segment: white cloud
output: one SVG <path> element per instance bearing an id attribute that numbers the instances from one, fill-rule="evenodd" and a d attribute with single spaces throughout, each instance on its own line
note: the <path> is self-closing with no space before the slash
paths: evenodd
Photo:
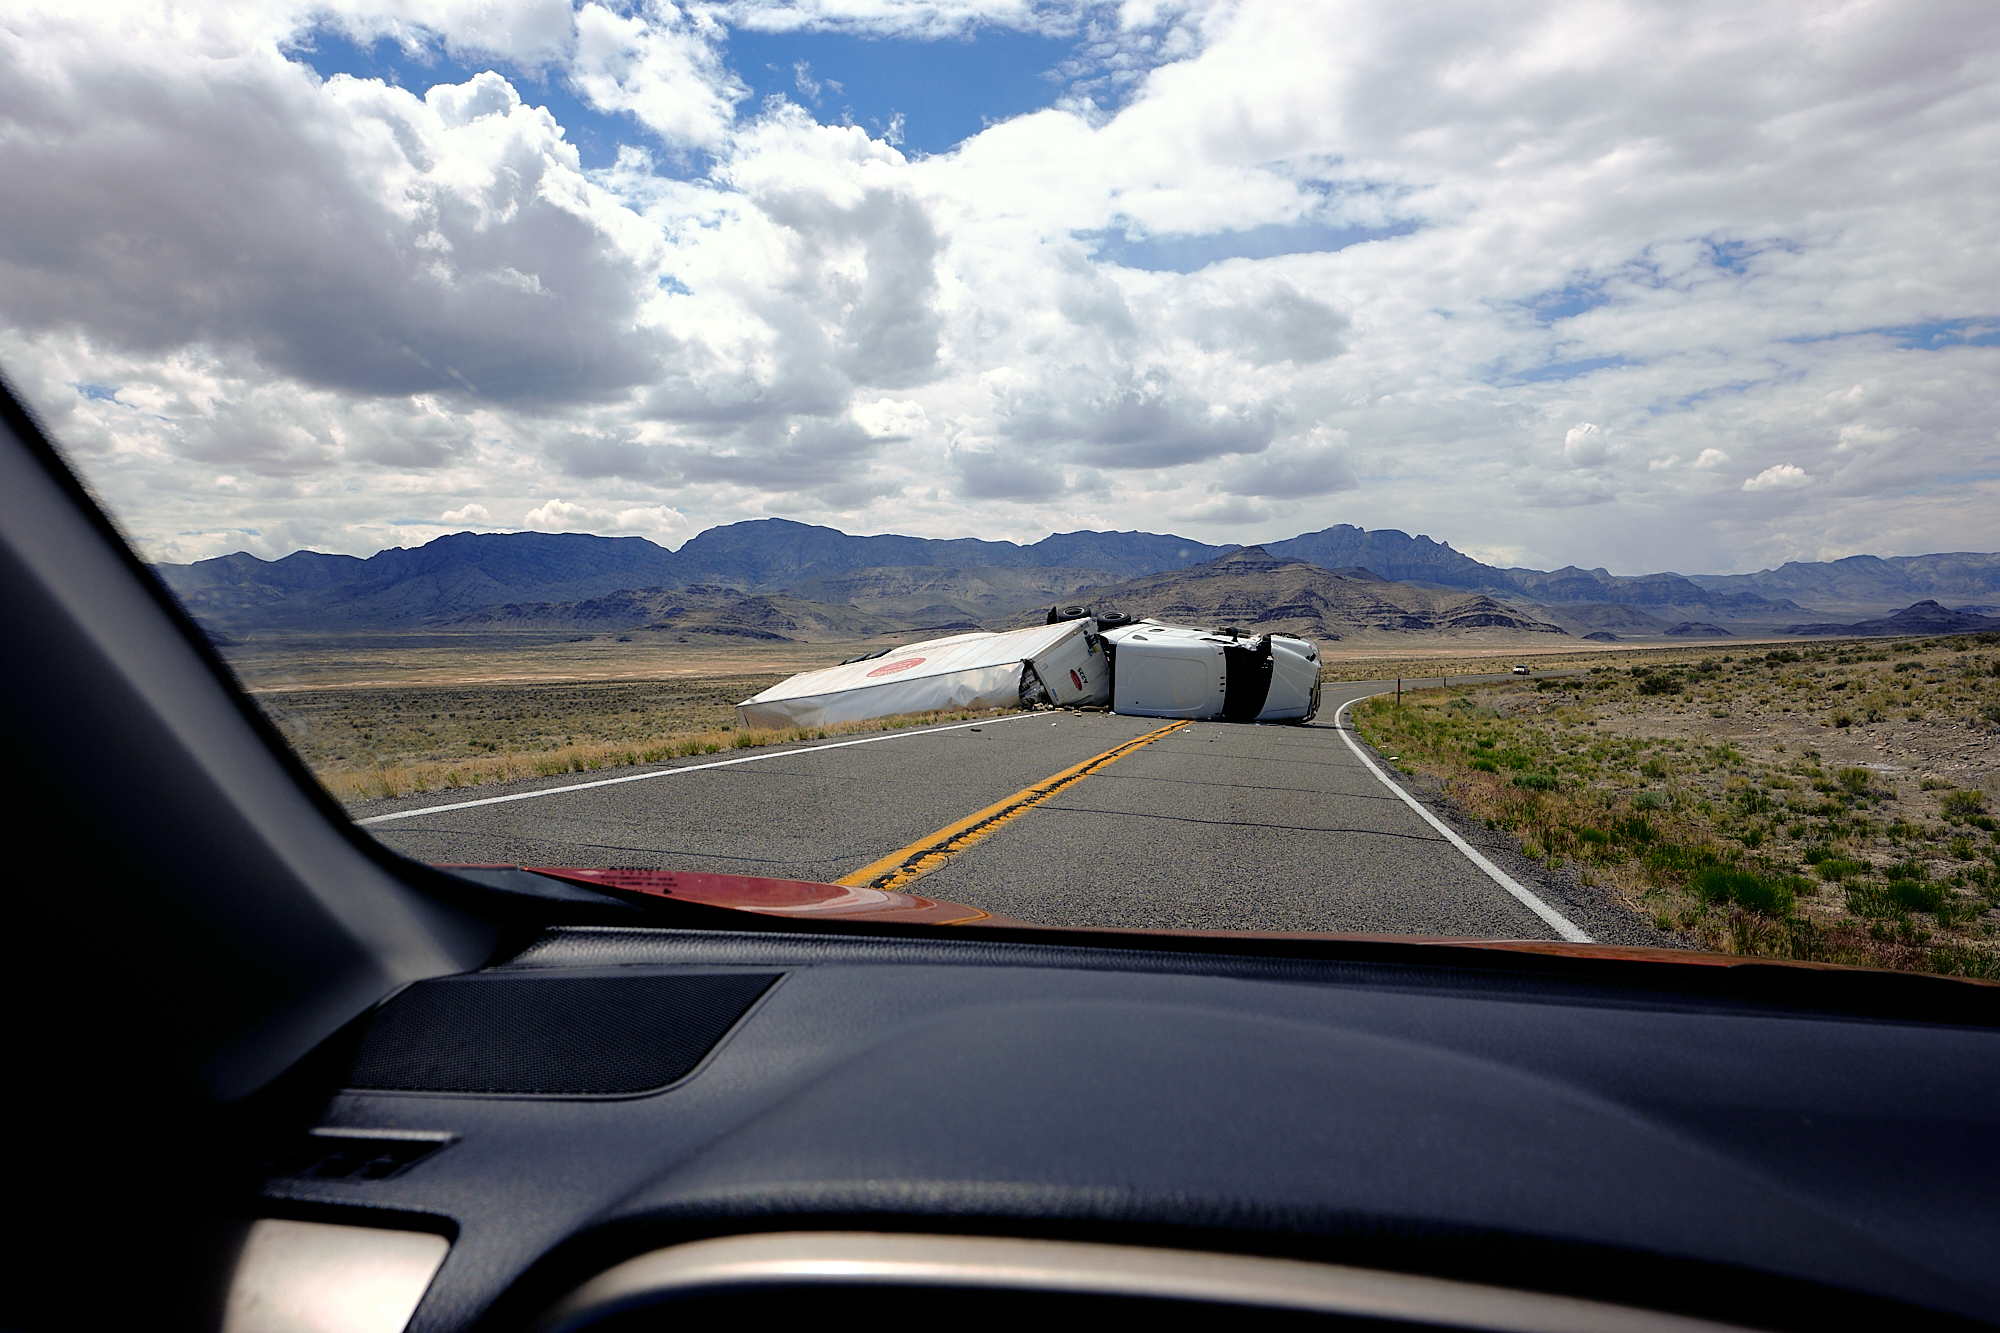
<path id="1" fill-rule="evenodd" d="M 1797 488 L 1808 485 L 1814 480 L 1802 469 L 1793 464 L 1778 464 L 1766 469 L 1753 478 L 1745 481 L 1742 487 L 1743 491 L 1759 491 Z"/>
<path id="2" fill-rule="evenodd" d="M 1570 428 L 1566 433 L 1563 447 L 1564 457 L 1572 468 L 1581 469 L 1595 468 L 1606 461 L 1607 451 L 1604 434 L 1594 423 L 1584 422 Z"/>
<path id="3" fill-rule="evenodd" d="M 855 407 L 852 412 L 853 418 L 869 435 L 880 438 L 911 439 L 922 437 L 929 430 L 929 422 L 923 406 L 914 400 L 895 400 L 881 396 L 872 403 Z"/>
<path id="4" fill-rule="evenodd" d="M 663 505 L 639 506 L 616 510 L 568 503 L 558 497 L 524 513 L 522 526 L 528 530 L 562 532 L 630 533 L 648 536 L 664 544 L 678 544 L 667 539 L 683 540 L 694 533 L 686 517 L 676 509 Z"/>
<path id="5" fill-rule="evenodd" d="M 490 514 L 486 507 L 477 503 L 469 503 L 454 510 L 450 510 L 440 514 L 439 521 L 452 524 L 476 523 L 482 525 L 491 523 Z"/>
<path id="6" fill-rule="evenodd" d="M 1190 524 L 1189 536 L 1269 539 L 1343 520 L 1423 531 L 1529 563 L 1723 570 L 1833 554 L 1986 547 L 2000 527 L 2000 349 L 1966 340 L 1989 326 L 2000 182 L 1963 169 L 2000 151 L 2000 14 L 1784 3 L 1648 8 L 1126 3 L 1117 7 L 1004 0 L 817 0 L 789 5 L 537 0 L 343 0 L 335 7 L 60 6 L 33 0 L 0 17 L 0 360 L 151 552 L 369 550 L 427 532 L 392 516 L 499 514 L 678 538 L 713 523 L 774 512 L 861 530 L 1037 537 L 1052 529 Z M 791 106 L 755 107 L 730 69 L 725 26 L 976 38 L 983 24 L 1076 38 L 1063 101 L 928 159 Z M 314 75 L 286 52 L 316 24 L 508 68 L 425 90 Z M 586 171 L 536 79 L 560 81 L 629 134 L 617 166 Z M 1715 503 L 1730 460 L 1774 501 Z"/>
<path id="7" fill-rule="evenodd" d="M 598 3 L 585 3 L 576 10 L 576 55 L 569 71 L 580 93 L 599 110 L 628 112 L 674 147 L 712 149 L 723 147 L 735 116 L 735 104 L 748 96 L 748 89 L 724 67 L 718 48 L 723 35 L 720 25 L 703 9 L 684 12 L 665 0 L 648 0 L 623 13 Z"/>

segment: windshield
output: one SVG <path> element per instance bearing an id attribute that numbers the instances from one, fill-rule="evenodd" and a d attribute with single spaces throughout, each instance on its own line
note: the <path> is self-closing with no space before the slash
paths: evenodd
<path id="1" fill-rule="evenodd" d="M 1994 448 L 2000 340 L 1988 230 L 2000 17 L 1983 11 L 1775 4 L 1650 10 L 1286 4 L 360 4 L 14 6 L 0 24 L 0 368 L 322 784 L 374 837 L 425 863 L 550 869 L 585 883 L 802 918 L 1611 943 L 2000 977 L 2000 553 Z"/>

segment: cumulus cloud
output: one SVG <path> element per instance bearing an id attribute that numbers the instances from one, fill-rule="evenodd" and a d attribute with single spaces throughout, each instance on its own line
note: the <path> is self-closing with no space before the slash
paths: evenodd
<path id="1" fill-rule="evenodd" d="M 1347 316 L 1333 305 L 1305 294 L 1287 282 L 1278 281 L 1258 297 L 1189 311 L 1199 339 L 1213 346 L 1240 349 L 1252 366 L 1264 367 L 1284 362 L 1305 366 L 1323 362 L 1343 350 L 1342 336 L 1350 325 Z"/>
<path id="2" fill-rule="evenodd" d="M 1607 451 L 1604 433 L 1594 423 L 1584 422 L 1571 427 L 1565 434 L 1563 452 L 1565 459 L 1572 468 L 1585 469 L 1598 467 L 1606 461 Z"/>
<path id="3" fill-rule="evenodd" d="M 483 525 L 491 522 L 490 514 L 483 504 L 469 503 L 457 509 L 447 511 L 439 515 L 439 520 L 444 523 L 455 524 L 475 523 Z"/>
<path id="4" fill-rule="evenodd" d="M 735 116 L 735 105 L 749 95 L 749 89 L 724 66 L 719 49 L 724 29 L 707 10 L 650 0 L 623 12 L 594 2 L 581 5 L 575 13 L 575 55 L 569 74 L 579 92 L 598 110 L 629 112 L 667 143 L 678 148 L 717 149 L 723 147 Z"/>
<path id="5" fill-rule="evenodd" d="M 617 510 L 569 503 L 559 498 L 553 498 L 523 514 L 522 527 L 535 531 L 570 532 L 574 531 L 631 533 L 647 536 L 666 544 L 668 538 L 684 539 L 693 533 L 688 521 L 678 510 L 663 505 L 637 506 Z"/>
<path id="6" fill-rule="evenodd" d="M 187 554 L 408 544 L 430 529 L 393 515 L 520 515 L 652 535 L 774 512 L 861 530 L 1016 536 L 1170 515 L 1207 539 L 1270 539 L 1344 520 L 1430 532 L 1530 563 L 1725 570 L 1835 554 L 1985 547 L 2000 527 L 2000 393 L 1987 238 L 2000 187 L 1963 164 L 1989 159 L 2000 112 L 2000 12 L 1704 1 L 1677 10 L 1238 3 L 1019 4 L 1016 0 L 634 0 L 356 0 L 194 10 L 22 0 L 0 22 L 0 360 L 150 551 Z M 973 40 L 996 26 L 1067 40 L 1047 105 L 928 158 L 787 101 L 754 105 L 730 65 L 730 31 L 815 31 L 890 40 Z M 463 62 L 432 85 L 316 75 L 299 55 L 317 32 Z M 585 169 L 549 94 L 562 88 L 622 140 L 613 166 Z M 796 101 L 809 103 L 831 69 L 793 69 Z M 1715 504 L 1741 476 L 1757 503 Z"/>
<path id="7" fill-rule="evenodd" d="M 0 279 L 7 320 L 27 332 L 78 330 L 104 346 L 165 356 L 189 344 L 242 349 L 273 374 L 365 397 L 429 392 L 519 402 L 591 400 L 649 377 L 659 341 L 634 321 L 645 266 L 616 225 L 617 206 L 585 180 L 553 117 L 523 105 L 511 84 L 493 72 L 424 95 L 341 76 L 326 82 L 269 51 L 195 66 L 116 44 L 54 69 L 19 41 L 0 42 L 0 83 L 15 89 L 0 142 L 0 193 Z"/>
<path id="8" fill-rule="evenodd" d="M 388 6 L 337 0 L 316 8 L 316 15 L 334 30 L 362 43 L 387 38 L 409 49 L 421 50 L 440 38 L 448 50 L 463 57 L 501 57 L 528 68 L 561 60 L 574 44 L 569 0 L 399 0 Z"/>
<path id="9" fill-rule="evenodd" d="M 1026 448 L 953 451 L 951 462 L 958 475 L 957 492 L 967 499 L 1025 501 L 1050 499 L 1063 494 L 1065 487 L 1061 469 L 1048 455 Z"/>
<path id="10" fill-rule="evenodd" d="M 1046 450 L 1050 457 L 1069 458 L 1096 467 L 1119 469 L 1160 469 L 1265 450 L 1275 433 L 1275 412 L 1267 407 L 1234 408 L 1175 392 L 1162 376 L 1096 402 L 1072 404 L 1035 395 L 1013 405 L 1002 418 L 1002 430 L 1015 441 Z"/>
<path id="11" fill-rule="evenodd" d="M 907 440 L 922 437 L 928 432 L 929 422 L 923 406 L 912 400 L 893 400 L 883 396 L 872 403 L 856 407 L 851 414 L 857 424 L 872 437 L 891 440 Z"/>
<path id="12" fill-rule="evenodd" d="M 1316 427 L 1298 447 L 1272 450 L 1225 478 L 1221 488 L 1230 494 L 1278 499 L 1318 497 L 1356 488 L 1359 484 L 1352 466 L 1344 433 Z"/>
<path id="13" fill-rule="evenodd" d="M 1801 468 L 1792 464 L 1778 464 L 1767 468 L 1756 476 L 1745 481 L 1742 486 L 1743 491 L 1762 491 L 1799 488 L 1810 484 L 1813 479 Z"/>

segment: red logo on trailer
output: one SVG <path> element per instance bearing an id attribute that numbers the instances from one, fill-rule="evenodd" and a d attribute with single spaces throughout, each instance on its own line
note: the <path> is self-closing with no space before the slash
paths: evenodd
<path id="1" fill-rule="evenodd" d="M 867 673 L 868 678 L 880 677 L 894 674 L 911 669 L 924 663 L 927 659 L 923 657 L 912 657 L 895 661 L 876 668 Z"/>
<path id="2" fill-rule="evenodd" d="M 1076 689 L 1081 693 L 1085 688 L 1085 682 L 1078 671 L 1071 669 L 1069 674 Z"/>

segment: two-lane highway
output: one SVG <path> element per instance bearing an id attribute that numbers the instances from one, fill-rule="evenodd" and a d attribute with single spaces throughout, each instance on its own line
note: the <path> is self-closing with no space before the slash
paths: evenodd
<path id="1" fill-rule="evenodd" d="M 434 794 L 356 811 L 387 845 L 425 862 L 668 868 L 836 882 L 908 860 L 924 871 L 905 891 L 967 903 L 994 913 L 1047 924 L 1250 930 L 1301 930 L 1554 939 L 1574 904 L 1536 911 L 1471 860 L 1368 768 L 1335 724 L 1342 703 L 1382 690 L 1380 682 L 1327 686 L 1319 720 L 1303 727 L 1197 723 L 1166 729 L 1158 719 L 1064 712 L 692 759 L 609 778 L 548 779 L 448 800 Z M 994 810 L 972 837 L 940 837 Z M 1602 938 L 1602 922 L 1581 926 Z"/>

